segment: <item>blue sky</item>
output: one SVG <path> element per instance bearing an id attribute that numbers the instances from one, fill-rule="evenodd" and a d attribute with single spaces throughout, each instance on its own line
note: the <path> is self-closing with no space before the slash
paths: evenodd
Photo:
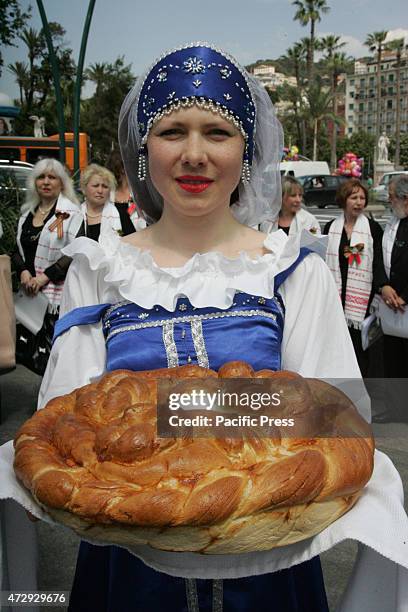
<path id="1" fill-rule="evenodd" d="M 126 63 L 131 63 L 134 74 L 138 74 L 162 52 L 186 42 L 201 40 L 214 43 L 233 54 L 242 63 L 246 64 L 261 58 L 276 58 L 301 37 L 308 35 L 309 30 L 293 20 L 295 10 L 290 0 L 138 0 L 96 0 L 86 56 L 86 64 L 105 61 L 113 61 L 120 55 L 124 55 Z M 394 37 L 405 35 L 408 44 L 408 13 L 405 0 L 328 0 L 330 11 L 317 26 L 318 35 L 333 33 L 342 36 L 347 43 L 345 51 L 354 56 L 368 54 L 363 45 L 367 33 L 384 29 L 392 31 Z M 59 21 L 67 31 L 66 38 L 78 58 L 82 30 L 88 4 L 88 0 L 43 0 L 49 21 Z M 7 70 L 7 63 L 26 60 L 26 48 L 22 45 L 16 48 L 9 47 L 4 50 L 5 65 L 1 79 L 0 91 L 17 98 L 18 90 Z M 31 0 L 33 16 L 30 25 L 39 30 L 41 24 L 35 0 Z M 31 3 L 27 0 L 21 0 L 20 4 L 26 7 Z"/>

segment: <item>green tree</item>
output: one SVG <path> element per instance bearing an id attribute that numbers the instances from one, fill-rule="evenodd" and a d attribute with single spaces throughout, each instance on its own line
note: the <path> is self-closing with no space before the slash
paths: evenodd
<path id="1" fill-rule="evenodd" d="M 334 116 L 337 116 L 338 96 L 338 82 L 340 74 L 345 70 L 345 55 L 339 53 L 339 49 L 343 48 L 345 43 L 341 41 L 341 37 L 336 35 L 328 35 L 320 39 L 320 47 L 324 54 L 324 58 L 329 76 L 330 80 L 331 93 L 332 97 L 332 111 Z M 333 172 L 337 163 L 337 125 L 332 122 L 331 141 L 330 168 Z"/>
<path id="2" fill-rule="evenodd" d="M 41 56 L 43 49 L 41 34 L 33 28 L 24 28 L 22 32 L 21 39 L 25 44 L 27 48 L 27 53 L 29 62 L 28 66 L 29 76 L 29 87 L 27 91 L 26 102 L 27 106 L 31 109 L 33 102 L 36 82 L 37 80 L 37 73 L 38 69 L 35 64 L 36 62 Z"/>
<path id="3" fill-rule="evenodd" d="M 400 152 L 399 165 L 403 167 L 406 171 L 408 168 L 408 134 L 403 133 L 399 135 L 399 142 Z M 390 144 L 389 148 L 390 154 L 395 160 L 396 152 L 396 135 L 390 139 Z"/>
<path id="4" fill-rule="evenodd" d="M 95 161 L 105 163 L 111 149 L 117 145 L 118 116 L 124 96 L 134 83 L 135 78 L 131 71 L 131 65 L 125 65 L 123 56 L 116 59 L 114 63 L 104 63 L 104 78 L 98 80 L 99 87 L 92 97 L 82 101 L 81 120 L 82 127 L 90 136 L 92 144 L 92 156 Z"/>
<path id="5" fill-rule="evenodd" d="M 111 68 L 107 62 L 103 62 L 99 63 L 97 62 L 90 65 L 85 72 L 85 78 L 89 80 L 95 84 L 96 88 L 95 95 L 99 96 L 104 85 L 109 76 Z"/>
<path id="6" fill-rule="evenodd" d="M 395 142 L 395 148 L 394 163 L 397 168 L 400 164 L 400 136 L 401 114 L 401 102 L 400 98 L 401 82 L 401 64 L 402 52 L 405 46 L 403 37 L 391 41 L 386 44 L 386 49 L 396 53 L 396 62 L 395 66 L 396 70 L 396 119 Z"/>
<path id="7" fill-rule="evenodd" d="M 13 64 L 9 64 L 8 69 L 14 76 L 19 88 L 20 104 L 21 108 L 23 106 L 24 102 L 27 97 L 30 83 L 30 76 L 28 68 L 28 64 L 25 62 L 19 62 L 17 61 Z"/>
<path id="8" fill-rule="evenodd" d="M 333 115 L 332 108 L 332 96 L 330 91 L 325 90 L 320 79 L 317 79 L 313 84 L 308 87 L 307 93 L 308 109 L 307 111 L 312 121 L 313 137 L 313 148 L 312 159 L 317 161 L 318 143 L 318 131 L 321 124 L 329 120 L 335 123 L 339 123 L 339 118 Z"/>
<path id="9" fill-rule="evenodd" d="M 314 73 L 314 53 L 316 36 L 315 33 L 316 22 L 321 22 L 321 14 L 325 14 L 329 12 L 330 8 L 325 0 L 293 0 L 292 4 L 297 9 L 293 20 L 299 21 L 302 26 L 307 26 L 310 22 L 310 39 L 307 51 L 307 71 L 309 84 L 312 84 Z"/>
<path id="10" fill-rule="evenodd" d="M 284 123 L 285 136 L 288 129 L 288 123 L 296 126 L 296 131 L 290 130 L 290 140 L 299 144 L 302 142 L 302 130 L 303 112 L 300 92 L 298 88 L 285 83 L 277 88 L 277 92 L 279 100 L 288 102 L 290 104 L 290 108 L 289 112 L 285 114 L 283 121 Z M 285 137 L 285 142 L 288 143 L 289 139 Z"/>
<path id="11" fill-rule="evenodd" d="M 381 129 L 381 61 L 384 48 L 387 31 L 378 31 L 367 35 L 366 41 L 363 43 L 369 47 L 370 52 L 376 53 L 377 90 L 376 97 L 376 128 L 375 135 L 376 137 L 375 142 L 377 144 Z"/>
<path id="12" fill-rule="evenodd" d="M 32 133 L 32 121 L 28 118 L 32 115 L 45 116 L 47 133 L 57 132 L 57 123 L 55 109 L 55 98 L 52 71 L 48 53 L 48 49 L 43 31 L 37 31 L 31 27 L 23 29 L 21 38 L 27 49 L 28 63 L 15 62 L 7 67 L 14 75 L 20 90 L 20 113 L 15 122 L 16 133 L 23 134 Z M 65 40 L 65 30 L 58 22 L 50 22 L 49 26 L 61 77 L 61 88 L 64 94 L 65 106 L 64 110 L 68 129 L 72 119 L 72 98 L 76 68 L 75 64 L 72 58 L 72 50 L 66 47 Z"/>
<path id="13" fill-rule="evenodd" d="M 17 36 L 19 36 L 22 30 L 30 16 L 31 11 L 30 7 L 26 13 L 20 8 L 18 0 L 0 0 L 0 13 L 1 17 L 0 22 L 0 48 L 3 46 L 15 46 L 14 41 Z M 3 61 L 2 54 L 0 49 L 0 77 L 2 73 Z"/>

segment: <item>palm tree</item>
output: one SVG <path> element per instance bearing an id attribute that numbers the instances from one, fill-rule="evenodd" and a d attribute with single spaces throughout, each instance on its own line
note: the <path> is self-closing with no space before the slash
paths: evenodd
<path id="1" fill-rule="evenodd" d="M 109 66 L 107 62 L 96 62 L 90 65 L 85 72 L 85 77 L 89 80 L 96 84 L 96 90 L 95 94 L 98 96 L 102 90 L 103 86 L 107 79 L 110 74 Z"/>
<path id="2" fill-rule="evenodd" d="M 304 45 L 299 42 L 293 45 L 293 46 L 288 48 L 285 55 L 281 58 L 285 60 L 289 60 L 293 69 L 298 89 L 300 89 L 303 85 L 303 80 L 301 76 L 303 63 L 306 57 L 306 53 Z"/>
<path id="3" fill-rule="evenodd" d="M 329 35 L 320 39 L 321 49 L 325 51 L 324 57 L 330 77 L 332 101 L 332 111 L 334 116 L 337 116 L 337 105 L 338 101 L 337 92 L 339 75 L 344 71 L 346 62 L 346 57 L 344 53 L 339 53 L 338 50 L 346 45 L 341 41 L 341 37 L 336 35 Z M 331 170 L 335 170 L 337 163 L 337 126 L 333 121 L 331 135 L 331 145 L 330 164 Z"/>
<path id="4" fill-rule="evenodd" d="M 376 107 L 376 145 L 377 143 L 380 135 L 381 127 L 381 64 L 382 54 L 385 44 L 385 40 L 388 33 L 387 31 L 378 31 L 367 35 L 365 43 L 364 44 L 369 47 L 369 51 L 377 53 L 377 84 Z M 377 158 L 377 146 L 376 146 L 375 153 L 375 161 Z"/>
<path id="5" fill-rule="evenodd" d="M 400 96 L 401 74 L 401 58 L 404 47 L 404 38 L 399 38 L 391 41 L 386 44 L 386 49 L 395 52 L 396 56 L 396 65 L 395 63 L 396 71 L 396 129 L 395 152 L 394 164 L 397 169 L 400 164 L 400 134 L 401 112 Z"/>
<path id="6" fill-rule="evenodd" d="M 313 161 L 317 160 L 318 130 L 320 124 L 324 121 L 329 120 L 336 124 L 340 122 L 339 118 L 333 115 L 332 108 L 332 95 L 330 91 L 325 91 L 320 80 L 316 80 L 307 90 L 308 112 L 313 124 Z"/>
<path id="7" fill-rule="evenodd" d="M 29 70 L 29 88 L 27 96 L 27 106 L 30 110 L 33 102 L 36 78 L 35 62 L 38 57 L 40 57 L 43 47 L 43 43 L 41 35 L 35 29 L 30 27 L 31 28 L 24 28 L 21 37 L 22 41 L 26 44 L 28 50 Z"/>
<path id="8" fill-rule="evenodd" d="M 15 79 L 19 87 L 20 101 L 20 106 L 23 107 L 25 99 L 27 99 L 28 89 L 29 89 L 30 77 L 27 63 L 17 61 L 13 64 L 9 64 L 8 69 L 15 77 Z"/>
<path id="9" fill-rule="evenodd" d="M 330 8 L 327 4 L 326 0 L 293 0 L 292 4 L 297 8 L 294 18 L 294 20 L 298 20 L 303 27 L 310 23 L 310 34 L 307 58 L 307 71 L 309 84 L 313 83 L 314 67 L 315 31 L 315 23 L 321 21 L 321 15 L 329 12 Z"/>

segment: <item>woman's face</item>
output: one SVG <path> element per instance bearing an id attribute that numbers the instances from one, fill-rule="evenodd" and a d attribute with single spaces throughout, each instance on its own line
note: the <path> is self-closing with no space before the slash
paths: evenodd
<path id="1" fill-rule="evenodd" d="M 366 197 L 363 189 L 358 187 L 349 195 L 346 201 L 345 208 L 345 215 L 350 218 L 357 218 L 363 211 L 365 207 L 366 203 Z"/>
<path id="2" fill-rule="evenodd" d="M 49 169 L 46 170 L 37 177 L 35 181 L 35 187 L 39 196 L 41 200 L 49 201 L 57 199 L 62 189 L 62 183 L 61 179 L 57 176 L 53 170 Z"/>
<path id="3" fill-rule="evenodd" d="M 282 213 L 290 215 L 290 214 L 294 215 L 300 210 L 302 201 L 302 191 L 295 187 L 290 193 L 283 196 L 282 205 Z"/>
<path id="4" fill-rule="evenodd" d="M 244 148 L 244 140 L 237 128 L 217 114 L 194 107 L 178 110 L 163 118 L 152 128 L 147 141 L 149 169 L 152 182 L 163 198 L 166 206 L 184 215 L 196 217 L 209 213 L 216 209 L 229 206 L 231 195 L 240 180 Z"/>
<path id="5" fill-rule="evenodd" d="M 92 205 L 96 207 L 102 206 L 108 201 L 111 189 L 109 183 L 101 175 L 95 174 L 90 177 L 84 189 L 84 194 L 87 202 Z"/>

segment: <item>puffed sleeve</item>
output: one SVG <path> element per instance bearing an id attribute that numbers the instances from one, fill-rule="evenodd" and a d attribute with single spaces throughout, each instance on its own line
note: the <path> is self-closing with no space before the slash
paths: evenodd
<path id="1" fill-rule="evenodd" d="M 325 262 L 317 254 L 309 254 L 282 285 L 280 291 L 284 301 L 286 310 L 282 349 L 282 368 L 295 371 L 306 377 L 331 378 L 360 378 L 361 376 L 339 297 L 333 278 Z"/>
<path id="2" fill-rule="evenodd" d="M 93 379 L 102 375 L 105 369 L 106 354 L 105 343 L 100 322 L 95 324 L 75 326 L 57 338 L 53 346 L 40 390 L 38 402 L 38 408 L 42 408 L 51 399 L 57 396 L 71 392 L 75 388 L 85 385 Z M 101 302 L 101 292 L 99 288 L 100 274 L 96 271 L 90 269 L 87 259 L 80 256 L 75 258 L 69 269 L 65 283 L 60 312 L 61 317 L 68 312 L 79 307 L 95 305 Z"/>

